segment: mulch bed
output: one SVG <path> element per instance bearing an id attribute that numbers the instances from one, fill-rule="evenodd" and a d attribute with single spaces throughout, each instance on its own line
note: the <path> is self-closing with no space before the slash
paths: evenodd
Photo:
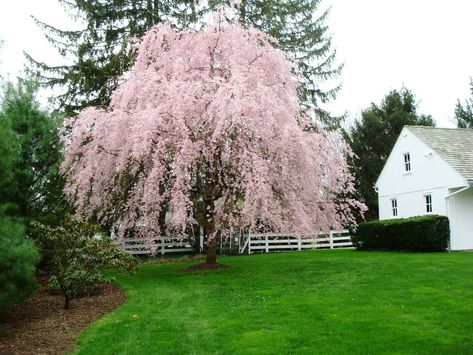
<path id="1" fill-rule="evenodd" d="M 47 281 L 44 277 L 39 279 L 39 287 L 37 293 L 28 300 L 26 304 L 13 306 L 0 320 L 0 354 L 63 354 L 74 349 L 77 336 L 85 327 L 105 313 L 112 311 L 122 304 L 126 298 L 124 293 L 115 285 L 102 285 L 100 292 L 93 296 L 72 300 L 68 310 L 63 309 L 63 300 L 61 296 L 48 294 Z"/>
<path id="2" fill-rule="evenodd" d="M 188 267 L 188 268 L 176 270 L 178 272 L 189 272 L 196 271 L 209 270 L 213 270 L 229 268 L 229 266 L 227 265 L 216 263 L 212 264 L 202 263 L 204 264 L 193 265 Z"/>

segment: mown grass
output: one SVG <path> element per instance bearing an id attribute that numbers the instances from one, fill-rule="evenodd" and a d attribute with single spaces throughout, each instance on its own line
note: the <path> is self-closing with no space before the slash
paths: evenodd
<path id="1" fill-rule="evenodd" d="M 117 310 L 95 322 L 79 337 L 77 354 L 338 354 L 473 354 L 473 253 L 440 253 L 424 254 L 338 250 L 258 255 L 221 258 L 220 262 L 230 265 L 229 269 L 197 273 L 179 273 L 174 271 L 190 264 L 143 265 L 135 275 L 117 277 L 117 282 L 127 294 L 128 301 Z"/>

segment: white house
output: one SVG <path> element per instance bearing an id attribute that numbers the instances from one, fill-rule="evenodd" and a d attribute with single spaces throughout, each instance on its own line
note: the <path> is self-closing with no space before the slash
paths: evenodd
<path id="1" fill-rule="evenodd" d="M 473 130 L 465 129 L 452 129 L 411 126 L 405 126 L 396 142 L 374 187 L 378 193 L 379 219 L 402 218 L 430 214 L 444 215 L 449 217 L 451 233 L 450 250 L 473 249 Z"/>

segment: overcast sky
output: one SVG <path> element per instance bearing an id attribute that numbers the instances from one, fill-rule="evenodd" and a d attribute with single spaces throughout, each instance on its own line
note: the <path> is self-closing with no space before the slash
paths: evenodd
<path id="1" fill-rule="evenodd" d="M 343 87 L 336 100 L 329 108 L 337 114 L 347 112 L 351 120 L 360 116 L 360 111 L 372 102 L 378 103 L 391 90 L 404 86 L 412 90 L 416 95 L 421 113 L 432 114 L 440 127 L 454 127 L 453 115 L 456 99 L 469 97 L 469 79 L 473 74 L 473 0 L 468 0 L 324 0 L 324 6 L 331 6 L 331 13 L 328 23 L 339 60 L 345 64 L 341 79 Z M 0 74 L 11 79 L 18 75 L 24 64 L 23 49 L 37 58 L 59 65 L 60 59 L 29 16 L 34 15 L 45 22 L 63 28 L 71 29 L 73 25 L 55 0 L 25 0 L 0 1 L 0 39 L 5 40 L 0 52 Z"/>

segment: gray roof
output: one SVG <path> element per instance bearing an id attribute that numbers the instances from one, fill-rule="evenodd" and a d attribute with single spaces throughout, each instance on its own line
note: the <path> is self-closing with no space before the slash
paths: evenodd
<path id="1" fill-rule="evenodd" d="M 415 135 L 453 168 L 463 177 L 470 182 L 473 182 L 473 130 L 467 129 L 460 129 L 438 128 L 419 126 L 406 126 L 407 129 Z"/>

